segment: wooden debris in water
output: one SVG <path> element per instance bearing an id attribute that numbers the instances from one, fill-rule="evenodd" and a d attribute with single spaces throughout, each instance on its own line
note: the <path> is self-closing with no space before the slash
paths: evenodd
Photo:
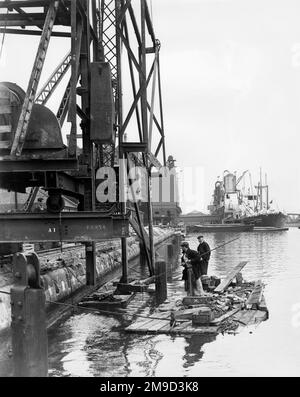
<path id="1" fill-rule="evenodd" d="M 231 270 L 227 277 L 222 281 L 220 285 L 219 285 L 215 288 L 214 292 L 223 292 L 229 286 L 231 282 L 236 276 L 244 267 L 248 262 L 247 261 L 243 261 L 241 262 Z"/>

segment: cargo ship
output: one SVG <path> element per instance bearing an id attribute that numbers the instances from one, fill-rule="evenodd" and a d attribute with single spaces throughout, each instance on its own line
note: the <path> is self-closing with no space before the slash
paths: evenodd
<path id="1" fill-rule="evenodd" d="M 241 176 L 237 178 L 236 174 L 231 173 L 228 170 L 224 171 L 222 180 L 219 179 L 215 184 L 212 203 L 208 208 L 211 214 L 217 214 L 221 216 L 223 223 L 237 223 L 247 225 L 252 225 L 255 227 L 261 227 L 284 228 L 286 223 L 287 216 L 283 212 L 275 210 L 271 208 L 272 201 L 269 201 L 269 188 L 265 177 L 265 184 L 262 183 L 262 177 L 260 171 L 260 180 L 255 188 L 255 194 L 252 183 L 251 176 L 248 170 L 243 172 Z M 250 186 L 247 191 L 245 187 L 242 189 L 238 188 L 240 183 L 247 173 L 250 177 Z"/>

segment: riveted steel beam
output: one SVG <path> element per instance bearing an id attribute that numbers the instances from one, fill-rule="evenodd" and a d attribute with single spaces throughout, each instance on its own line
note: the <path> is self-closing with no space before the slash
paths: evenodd
<path id="1" fill-rule="evenodd" d="M 129 221 L 128 217 L 120 216 L 102 216 L 96 212 L 63 212 L 59 214 L 41 213 L 21 214 L 23 213 L 5 214 L 0 214 L 0 243 L 9 242 L 53 242 L 58 241 L 75 242 L 88 242 L 99 241 L 107 239 L 125 237 L 129 237 Z"/>

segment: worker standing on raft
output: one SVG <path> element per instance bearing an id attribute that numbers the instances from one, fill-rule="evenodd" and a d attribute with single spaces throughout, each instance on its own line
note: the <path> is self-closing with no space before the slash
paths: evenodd
<path id="1" fill-rule="evenodd" d="M 181 259 L 183 267 L 184 266 L 183 275 L 182 279 L 186 282 L 185 283 L 186 290 L 188 290 L 188 268 L 192 266 L 192 283 L 193 295 L 203 295 L 203 289 L 202 284 L 200 279 L 201 273 L 201 262 L 200 257 L 198 252 L 189 248 L 189 242 L 184 242 L 181 244 L 183 255 Z"/>
<path id="2" fill-rule="evenodd" d="M 203 235 L 201 235 L 197 237 L 199 244 L 197 250 L 200 256 L 200 262 L 201 276 L 203 275 L 207 275 L 208 265 L 209 260 L 210 258 L 211 252 L 210 248 L 208 244 L 204 239 Z"/>

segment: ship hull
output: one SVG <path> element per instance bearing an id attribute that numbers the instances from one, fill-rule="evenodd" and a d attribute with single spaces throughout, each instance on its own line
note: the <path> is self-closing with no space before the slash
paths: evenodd
<path id="1" fill-rule="evenodd" d="M 210 232 L 245 232 L 252 231 L 254 226 L 252 224 L 246 225 L 248 224 L 213 224 L 209 225 L 199 225 L 187 226 L 187 232 L 189 233 Z"/>
<path id="2" fill-rule="evenodd" d="M 260 214 L 253 216 L 246 217 L 241 219 L 242 222 L 247 225 L 252 224 L 257 227 L 271 227 L 282 228 L 286 225 L 286 217 L 283 213 L 279 212 L 278 213 L 266 214 Z"/>

